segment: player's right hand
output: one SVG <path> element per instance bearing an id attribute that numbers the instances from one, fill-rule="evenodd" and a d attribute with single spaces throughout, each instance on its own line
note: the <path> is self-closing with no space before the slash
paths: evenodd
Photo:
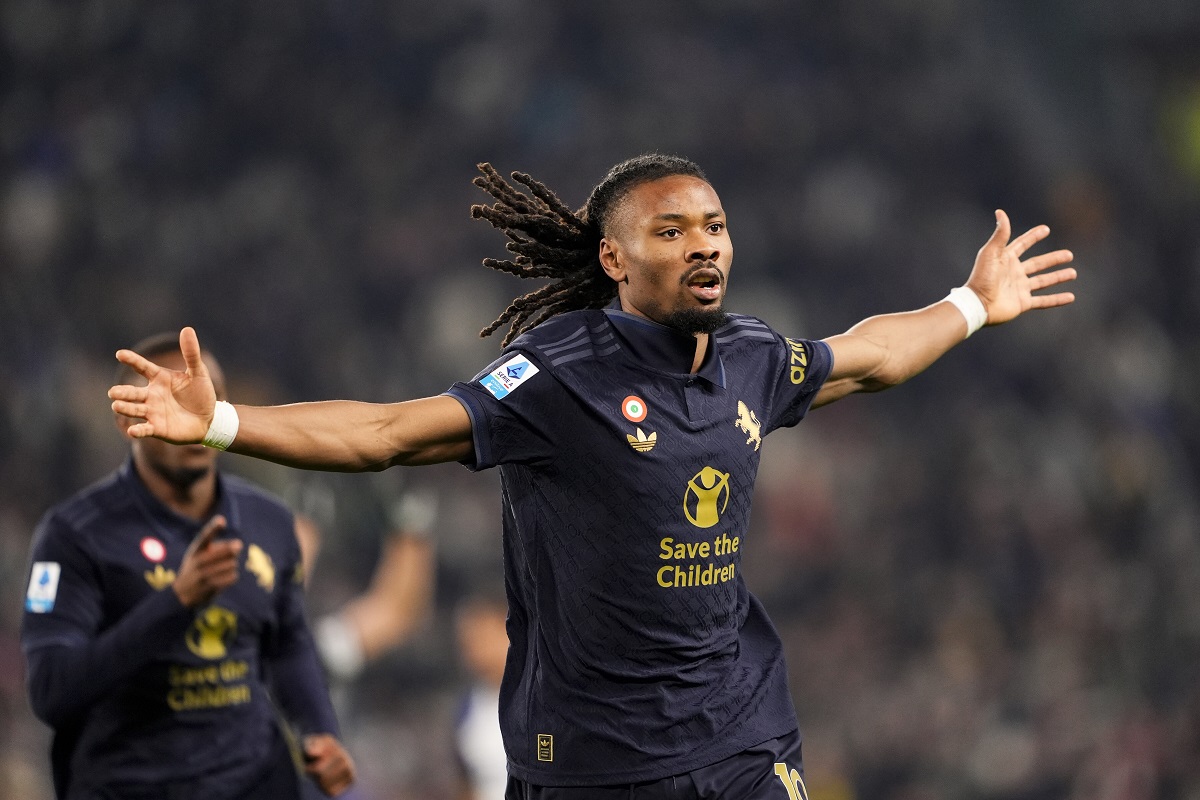
<path id="1" fill-rule="evenodd" d="M 123 348 L 116 353 L 117 360 L 129 366 L 148 381 L 148 386 L 116 385 L 108 391 L 114 413 L 145 420 L 127 427 L 127 434 L 132 438 L 155 437 L 174 444 L 202 443 L 212 421 L 216 400 L 215 387 L 203 362 L 197 336 L 192 328 L 184 327 L 180 334 L 180 347 L 185 363 L 184 372 L 163 368 L 132 351 Z"/>
<path id="2" fill-rule="evenodd" d="M 236 582 L 239 575 L 239 558 L 242 548 L 242 541 L 235 539 L 216 539 L 217 534 L 226 528 L 227 522 L 223 516 L 218 515 L 210 519 L 192 541 L 184 555 L 172 587 L 184 607 L 194 608 L 209 602 L 221 591 Z"/>

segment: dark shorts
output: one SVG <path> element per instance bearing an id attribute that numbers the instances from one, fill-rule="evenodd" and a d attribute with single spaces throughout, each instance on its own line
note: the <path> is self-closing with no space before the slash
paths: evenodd
<path id="1" fill-rule="evenodd" d="M 797 730 L 782 737 L 764 742 L 719 762 L 678 775 L 643 783 L 588 787 L 552 787 L 531 785 L 510 776 L 505 796 L 508 800 L 808 800 L 802 777 L 801 738 Z"/>

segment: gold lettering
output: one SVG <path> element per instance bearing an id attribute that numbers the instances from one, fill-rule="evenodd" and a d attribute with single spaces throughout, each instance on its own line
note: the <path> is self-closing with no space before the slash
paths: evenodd
<path id="1" fill-rule="evenodd" d="M 672 547 L 673 541 L 672 537 L 664 537 L 660 542 L 660 547 L 662 552 L 659 556 L 660 559 L 665 560 L 670 560 L 673 556 L 673 549 Z"/>
<path id="2" fill-rule="evenodd" d="M 666 574 L 669 573 L 672 567 L 668 565 L 658 570 L 657 579 L 659 585 L 664 588 L 671 588 L 672 584 L 667 580 L 665 578 Z"/>
<path id="3" fill-rule="evenodd" d="M 238 684 L 231 686 L 202 686 L 198 688 L 176 688 L 168 692 L 166 700 L 169 707 L 175 712 L 211 708 L 218 708 L 249 703 L 251 699 L 250 685 Z"/>
<path id="4" fill-rule="evenodd" d="M 222 662 L 219 668 L 221 680 L 225 682 L 231 682 L 245 678 L 249 671 L 249 666 L 247 662 L 236 660 Z"/>
<path id="5" fill-rule="evenodd" d="M 790 352 L 790 379 L 793 384 L 799 384 L 803 382 L 806 376 L 809 361 L 807 349 L 804 344 L 788 339 L 786 339 Z"/>

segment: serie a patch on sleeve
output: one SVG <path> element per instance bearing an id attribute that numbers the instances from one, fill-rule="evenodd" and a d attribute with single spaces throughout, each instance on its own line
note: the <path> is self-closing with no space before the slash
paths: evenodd
<path id="1" fill-rule="evenodd" d="M 53 562 L 35 562 L 32 568 L 25 606 L 26 610 L 33 613 L 47 613 L 54 608 L 61 569 L 59 563 Z"/>
<path id="2" fill-rule="evenodd" d="M 513 357 L 482 378 L 480 382 L 496 399 L 502 399 L 517 389 L 520 385 L 539 372 L 539 368 L 528 360 L 524 355 L 517 354 Z"/>

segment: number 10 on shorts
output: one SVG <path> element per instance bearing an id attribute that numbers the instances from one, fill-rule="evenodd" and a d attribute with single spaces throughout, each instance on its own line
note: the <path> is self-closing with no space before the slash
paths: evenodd
<path id="1" fill-rule="evenodd" d="M 788 794 L 789 800 L 808 800 L 807 792 L 802 778 L 797 770 L 789 768 L 784 762 L 774 763 L 774 771 L 783 784 Z"/>

